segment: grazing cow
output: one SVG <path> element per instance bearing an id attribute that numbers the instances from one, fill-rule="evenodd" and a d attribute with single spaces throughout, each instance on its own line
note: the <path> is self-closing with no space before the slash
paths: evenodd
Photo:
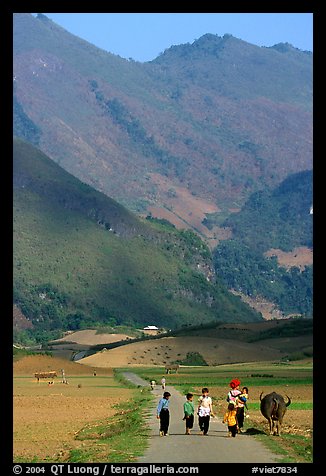
<path id="1" fill-rule="evenodd" d="M 291 399 L 286 395 L 288 401 L 286 404 L 283 397 L 275 392 L 265 395 L 262 399 L 263 391 L 260 395 L 260 402 L 261 400 L 260 408 L 262 415 L 268 420 L 269 426 L 269 430 L 270 434 L 279 435 L 281 434 L 281 428 L 284 416 L 287 408 L 291 404 Z"/>
<path id="2" fill-rule="evenodd" d="M 169 365 L 165 365 L 165 370 L 166 374 L 170 374 L 171 372 L 171 370 L 175 370 L 176 374 L 178 372 L 179 366 L 178 364 L 173 364 Z"/>

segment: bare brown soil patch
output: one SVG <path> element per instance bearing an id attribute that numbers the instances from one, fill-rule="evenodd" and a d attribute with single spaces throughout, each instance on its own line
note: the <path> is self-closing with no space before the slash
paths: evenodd
<path id="1" fill-rule="evenodd" d="M 101 333 L 97 333 L 97 331 L 93 329 L 89 329 L 85 330 L 82 330 L 70 333 L 61 338 L 52 342 L 56 343 L 60 343 L 71 342 L 84 345 L 90 346 L 100 344 L 105 344 L 119 341 L 127 339 L 132 337 L 125 334 L 115 334 Z"/>
<path id="2" fill-rule="evenodd" d="M 156 218 L 166 219 L 179 229 L 193 229 L 208 239 L 214 241 L 209 245 L 213 246 L 220 239 L 225 239 L 230 236 L 230 231 L 223 228 L 215 227 L 211 230 L 206 227 L 202 223 L 207 214 L 221 211 L 216 205 L 207 199 L 192 195 L 190 191 L 185 187 L 177 186 L 166 178 L 158 174 L 149 174 L 152 181 L 158 188 L 157 194 L 160 205 L 148 207 L 148 211 Z"/>
<path id="3" fill-rule="evenodd" d="M 277 256 L 278 264 L 288 269 L 292 267 L 298 267 L 302 271 L 304 270 L 305 266 L 309 266 L 313 264 L 313 250 L 307 247 L 296 247 L 293 251 L 289 252 L 285 252 L 279 249 L 272 249 L 266 252 L 265 255 L 266 257 Z"/>
<path id="4" fill-rule="evenodd" d="M 14 455 L 15 461 L 64 461 L 70 449 L 81 447 L 84 443 L 75 439 L 76 434 L 88 424 L 93 424 L 97 421 L 109 418 L 116 413 L 116 405 L 131 398 L 133 392 L 129 389 L 120 388 L 113 378 L 112 369 L 97 369 L 97 376 L 93 376 L 93 370 L 77 363 L 64 361 L 64 366 L 68 380 L 68 385 L 61 383 L 60 379 L 56 379 L 54 385 L 49 385 L 47 381 L 37 382 L 33 375 L 35 369 L 59 369 L 63 363 L 59 359 L 43 356 L 28 356 L 14 364 L 14 395 L 13 399 L 14 411 Z"/>
<path id="5" fill-rule="evenodd" d="M 155 218 L 168 220 L 171 223 L 178 229 L 189 229 L 190 225 L 184 221 L 181 217 L 176 216 L 175 213 L 170 210 L 167 209 L 162 207 L 158 207 L 151 206 L 147 209 L 152 215 Z"/>
<path id="6" fill-rule="evenodd" d="M 199 233 L 202 239 L 204 239 L 210 248 L 213 249 L 218 245 L 219 241 L 224 240 L 231 238 L 232 233 L 230 228 L 222 227 L 215 226 L 210 230 L 202 224 L 198 225 L 198 219 L 197 221 L 197 225 L 195 225 L 190 218 L 187 222 L 181 217 L 176 215 L 173 211 L 165 208 L 159 207 L 149 207 L 148 210 L 154 218 L 169 220 L 168 221 L 172 224 L 178 229 L 190 229 Z"/>
<path id="7" fill-rule="evenodd" d="M 200 353 L 209 365 L 219 365 L 225 363 L 247 362 L 275 360 L 279 360 L 288 354 L 290 345 L 296 349 L 311 345 L 312 340 L 311 336 L 305 336 L 301 338 L 293 337 L 290 343 L 282 344 L 282 339 L 271 339 L 268 341 L 261 341 L 249 343 L 238 340 L 195 336 L 193 337 L 167 337 L 156 340 L 145 341 L 133 343 L 112 349 L 105 350 L 79 360 L 79 364 L 101 367 L 122 367 L 130 365 L 147 365 L 151 366 L 156 365 L 160 366 L 185 359 L 188 353 L 192 352 L 196 352 Z M 278 349 L 281 345 L 282 350 Z"/>
<path id="8" fill-rule="evenodd" d="M 266 320 L 284 319 L 293 316 L 286 315 L 273 303 L 267 300 L 262 296 L 251 297 L 244 294 L 238 291 L 230 290 L 232 293 L 241 297 L 242 301 L 246 303 L 251 307 L 262 314 L 263 318 Z"/>
<path id="9" fill-rule="evenodd" d="M 34 373 L 37 372 L 56 371 L 58 376 L 57 380 L 60 380 L 61 373 L 61 369 L 64 369 L 67 377 L 70 375 L 91 375 L 93 371 L 77 362 L 73 362 L 65 359 L 56 358 L 46 355 L 32 355 L 24 357 L 13 364 L 13 372 L 14 376 L 29 376 L 34 377 Z M 103 376 L 104 375 L 113 376 L 112 369 L 108 368 L 109 369 L 99 369 Z"/>
<path id="10" fill-rule="evenodd" d="M 157 173 L 148 174 L 153 184 L 157 187 L 157 201 L 159 205 L 148 206 L 148 210 L 154 218 L 165 219 L 171 223 L 178 229 L 191 229 L 199 234 L 207 242 L 208 246 L 212 249 L 216 247 L 219 241 L 231 238 L 232 234 L 231 228 L 215 226 L 210 230 L 203 224 L 203 220 L 206 218 L 206 214 L 217 213 L 222 210 L 214 203 L 207 199 L 193 195 L 187 188 L 176 185 L 168 179 Z M 238 211 L 238 209 L 232 209 L 230 212 Z"/>
<path id="11" fill-rule="evenodd" d="M 59 339 L 49 342 L 49 348 L 55 357 L 71 360 L 77 353 L 86 351 L 94 345 L 104 345 L 133 338 L 125 334 L 117 334 L 99 333 L 94 329 L 88 329 L 70 333 Z"/>
<path id="12" fill-rule="evenodd" d="M 32 322 L 27 319 L 26 317 L 16 305 L 13 305 L 13 327 L 14 329 L 21 330 L 33 328 L 33 326 Z"/>

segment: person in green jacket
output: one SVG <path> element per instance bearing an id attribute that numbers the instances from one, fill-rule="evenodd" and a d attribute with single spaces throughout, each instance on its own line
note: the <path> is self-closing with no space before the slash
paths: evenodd
<path id="1" fill-rule="evenodd" d="M 194 417 L 194 413 L 193 394 L 191 393 L 187 393 L 186 398 L 187 399 L 183 406 L 184 412 L 184 416 L 183 420 L 185 420 L 186 424 L 186 430 L 185 434 L 190 436 L 191 432 L 192 427 L 193 429 Z"/>

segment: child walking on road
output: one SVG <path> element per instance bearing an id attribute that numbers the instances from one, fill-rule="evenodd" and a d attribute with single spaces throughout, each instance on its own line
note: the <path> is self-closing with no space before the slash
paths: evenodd
<path id="1" fill-rule="evenodd" d="M 244 425 L 245 409 L 248 410 L 247 404 L 248 396 L 248 389 L 247 387 L 243 387 L 241 392 L 238 396 L 236 400 L 237 414 L 238 429 L 238 433 L 242 433 L 242 429 Z"/>
<path id="2" fill-rule="evenodd" d="M 213 415 L 212 404 L 212 400 L 210 396 L 208 395 L 209 391 L 207 387 L 203 387 L 205 388 L 202 388 L 202 395 L 199 399 L 199 402 L 197 412 L 199 419 L 199 425 L 201 432 L 202 435 L 207 435 L 209 427 L 210 420 L 210 416 L 215 416 Z"/>
<path id="3" fill-rule="evenodd" d="M 169 409 L 169 399 L 171 395 L 169 392 L 164 392 L 162 397 L 159 401 L 157 408 L 157 419 L 160 419 L 160 436 L 167 436 L 168 434 L 169 422 L 170 418 Z"/>
<path id="4" fill-rule="evenodd" d="M 230 402 L 228 405 L 228 410 L 225 414 L 223 419 L 223 423 L 227 423 L 229 432 L 228 436 L 236 437 L 238 427 L 237 426 L 237 419 L 236 417 L 237 411 L 235 407 L 234 403 Z"/>
<path id="5" fill-rule="evenodd" d="M 193 429 L 194 417 L 194 413 L 193 394 L 191 393 L 187 393 L 186 398 L 187 399 L 183 406 L 184 412 L 184 418 L 186 425 L 186 430 L 185 434 L 190 436 L 191 432 L 192 427 Z"/>

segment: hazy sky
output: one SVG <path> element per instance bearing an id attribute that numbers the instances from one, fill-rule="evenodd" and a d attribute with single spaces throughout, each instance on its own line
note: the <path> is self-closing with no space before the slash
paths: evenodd
<path id="1" fill-rule="evenodd" d="M 143 62 L 152 60 L 170 46 L 186 43 L 191 43 L 206 33 L 216 34 L 222 36 L 226 33 L 253 44 L 260 46 L 270 46 L 282 42 L 287 42 L 302 50 L 313 51 L 313 13 L 307 13 L 46 13 L 42 12 L 55 22 L 73 34 L 111 53 Z"/>

